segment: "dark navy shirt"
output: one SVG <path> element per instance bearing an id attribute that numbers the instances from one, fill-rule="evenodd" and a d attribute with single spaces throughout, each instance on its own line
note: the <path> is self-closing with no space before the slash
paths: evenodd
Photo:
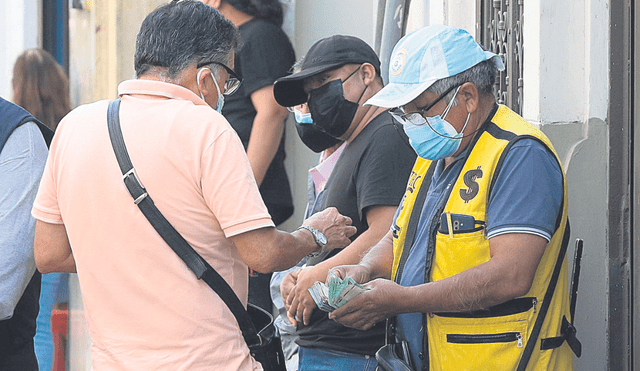
<path id="1" fill-rule="evenodd" d="M 563 196 L 563 181 L 561 169 L 553 154 L 548 151 L 540 142 L 532 139 L 522 139 L 513 145 L 505 159 L 489 199 L 487 221 L 487 237 L 491 238 L 504 233 L 528 233 L 537 235 L 549 240 L 554 231 Z M 428 242 L 430 226 L 429 221 L 433 220 L 436 212 L 442 208 L 446 202 L 449 188 L 453 186 L 466 158 L 465 151 L 444 170 L 444 160 L 438 161 L 421 213 L 414 242 L 403 270 L 400 285 L 405 286 L 416 286 L 424 283 L 426 250 Z M 422 313 L 411 313 L 399 315 L 397 320 L 400 336 L 409 342 L 414 364 L 418 370 L 422 364 L 417 355 L 422 351 Z"/>

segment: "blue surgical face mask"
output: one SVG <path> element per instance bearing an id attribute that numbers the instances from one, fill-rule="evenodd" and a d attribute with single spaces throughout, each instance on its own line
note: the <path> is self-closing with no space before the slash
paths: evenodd
<path id="1" fill-rule="evenodd" d="M 300 124 L 312 124 L 313 122 L 311 115 L 309 112 L 305 113 L 303 113 L 299 110 L 295 108 L 293 110 L 295 117 L 296 122 Z"/>
<path id="2" fill-rule="evenodd" d="M 398 115 L 393 115 L 403 126 L 406 134 L 412 147 L 420 157 L 431 160 L 437 160 L 448 157 L 456 153 L 459 148 L 462 141 L 464 131 L 468 123 L 470 117 L 470 113 L 468 114 L 464 125 L 460 133 L 445 119 L 449 111 L 452 107 L 459 88 L 441 115 L 433 117 L 424 117 L 420 120 L 404 119 Z"/>
<path id="3" fill-rule="evenodd" d="M 200 82 L 199 82 L 201 74 L 204 70 L 205 68 L 210 70 L 211 71 L 211 75 L 215 85 L 217 91 L 218 97 L 218 99 L 216 109 L 217 112 L 221 113 L 224 105 L 224 96 L 221 92 L 218 85 L 214 75 L 210 68 L 206 67 L 202 67 L 199 72 L 198 70 L 197 79 L 197 85 L 199 89 L 199 86 Z M 206 102 L 206 101 L 202 92 L 200 94 L 202 100 Z"/>

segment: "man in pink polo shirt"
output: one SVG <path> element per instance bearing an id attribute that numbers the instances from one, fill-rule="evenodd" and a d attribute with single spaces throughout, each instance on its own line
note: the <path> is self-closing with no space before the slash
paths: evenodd
<path id="1" fill-rule="evenodd" d="M 346 246 L 355 230 L 348 218 L 339 215 L 335 209 L 316 215 L 305 221 L 305 228 L 289 233 L 276 230 L 261 198 L 243 147 L 236 133 L 219 112 L 224 102 L 224 94 L 232 93 L 239 82 L 231 67 L 238 44 L 238 30 L 214 9 L 196 1 L 185 0 L 161 6 L 146 17 L 137 38 L 135 60 L 136 79 L 121 83 L 118 89 L 121 98 L 120 119 L 124 140 L 138 176 L 159 209 L 189 243 L 229 284 L 245 306 L 247 298 L 247 265 L 260 272 L 286 269 L 311 252 Z M 260 366 L 250 355 L 234 317 L 219 297 L 203 282 L 199 280 L 161 238 L 134 203 L 123 183 L 107 130 L 107 100 L 79 107 L 63 119 L 58 128 L 32 213 L 36 217 L 35 258 L 40 272 L 63 271 L 78 273 L 92 345 L 92 358 L 94 370 L 261 370 Z"/>

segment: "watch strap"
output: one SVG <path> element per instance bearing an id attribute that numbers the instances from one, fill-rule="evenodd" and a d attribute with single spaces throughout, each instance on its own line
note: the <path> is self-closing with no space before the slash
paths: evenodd
<path id="1" fill-rule="evenodd" d="M 308 225 L 303 224 L 295 230 L 305 229 L 312 233 L 314 240 L 320 249 L 324 248 L 325 245 L 327 240 L 323 233 L 321 232 L 317 229 Z M 325 240 L 325 242 L 320 241 L 319 236 L 323 236 Z"/>

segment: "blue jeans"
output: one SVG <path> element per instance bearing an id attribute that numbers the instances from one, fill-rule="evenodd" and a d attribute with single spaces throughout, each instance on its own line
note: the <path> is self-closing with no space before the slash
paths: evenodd
<path id="1" fill-rule="evenodd" d="M 340 370 L 349 371 L 374 371 L 377 366 L 376 357 L 335 351 L 299 347 L 299 371 L 336 371 Z"/>

